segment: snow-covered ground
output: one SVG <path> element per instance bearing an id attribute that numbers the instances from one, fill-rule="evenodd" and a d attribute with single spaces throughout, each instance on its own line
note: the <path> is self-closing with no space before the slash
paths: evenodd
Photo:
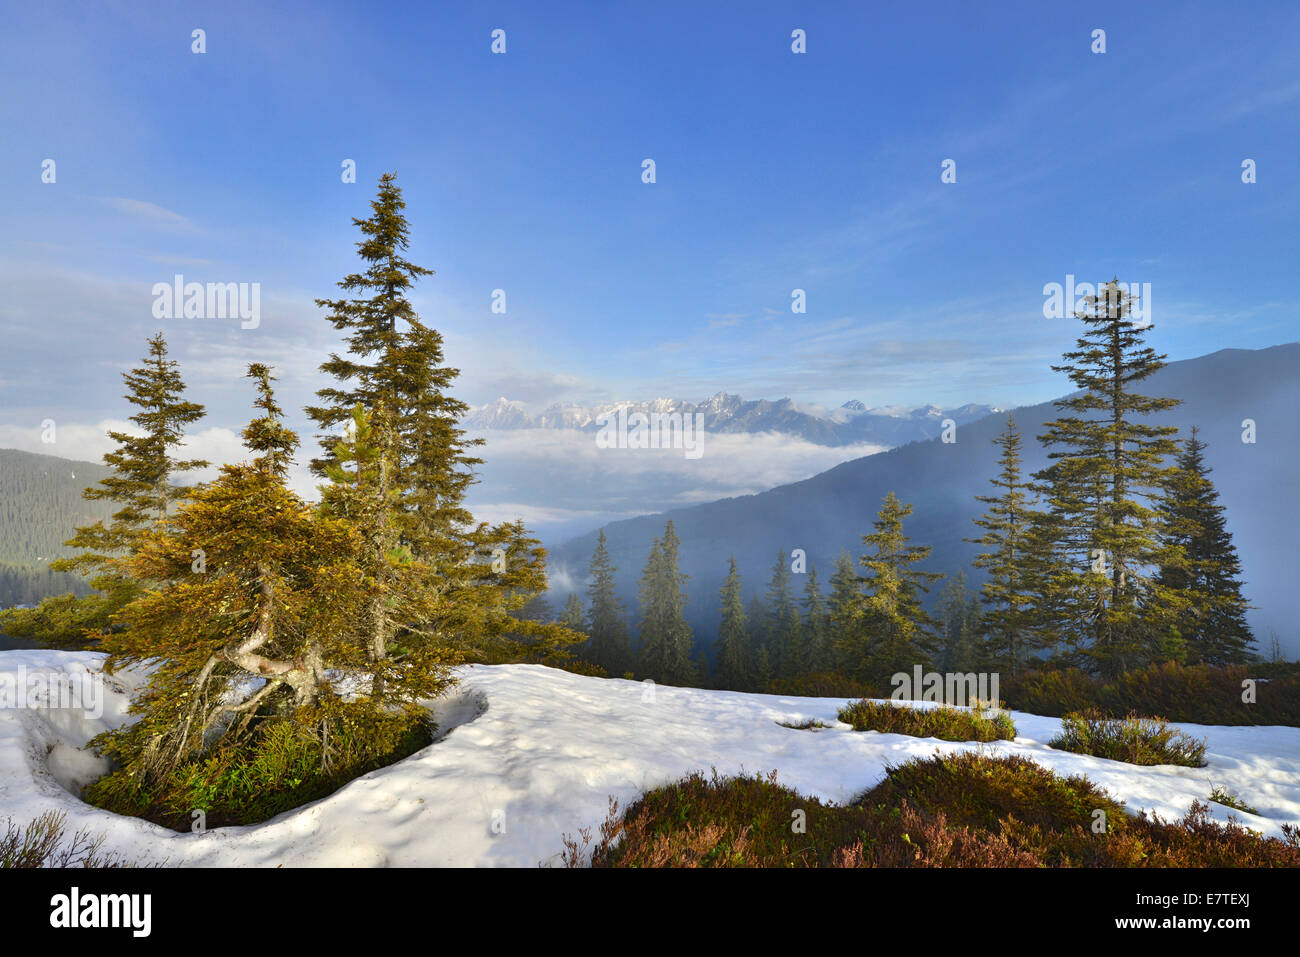
<path id="1" fill-rule="evenodd" d="M 915 756 L 977 747 L 1025 755 L 1061 773 L 1084 773 L 1134 810 L 1144 808 L 1173 819 L 1220 784 L 1260 812 L 1254 816 L 1211 805 L 1216 818 L 1234 816 L 1268 836 L 1280 835 L 1282 823 L 1300 823 L 1300 728 L 1178 726 L 1208 741 L 1208 768 L 1140 767 L 1049 749 L 1046 742 L 1059 730 L 1059 720 L 1015 712 L 1017 740 L 982 746 L 852 730 L 835 720 L 844 699 L 792 697 L 645 686 L 631 681 L 588 678 L 533 665 L 466 666 L 458 689 L 434 708 L 446 734 L 439 742 L 392 766 L 361 777 L 329 797 L 259 825 L 213 829 L 202 835 L 180 833 L 88 806 L 72 793 L 104 772 L 103 762 L 80 749 L 95 733 L 122 723 L 134 677 L 114 676 L 101 716 L 89 719 L 80 709 L 0 708 L 0 816 L 22 824 L 48 810 L 66 811 L 70 831 L 81 827 L 106 837 L 104 849 L 143 864 L 160 861 L 187 866 L 531 866 L 558 863 L 562 835 L 602 821 L 610 794 L 626 805 L 644 791 L 699 769 L 729 773 L 777 770 L 779 782 L 824 799 L 843 802 L 880 781 L 887 765 Z M 0 675 L 38 672 L 95 673 L 103 656 L 87 653 L 0 651 Z M 814 732 L 780 726 L 816 718 L 835 727 Z"/>

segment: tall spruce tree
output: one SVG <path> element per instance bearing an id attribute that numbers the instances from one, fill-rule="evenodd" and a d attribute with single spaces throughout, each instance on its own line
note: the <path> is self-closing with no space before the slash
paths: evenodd
<path id="1" fill-rule="evenodd" d="M 615 575 L 617 570 L 609 555 L 605 532 L 601 528 L 589 568 L 590 584 L 588 589 L 589 607 L 588 617 L 590 638 L 587 647 L 587 659 L 612 675 L 623 675 L 633 671 L 634 657 L 630 641 L 625 612 L 617 593 Z"/>
<path id="2" fill-rule="evenodd" d="M 377 427 L 390 435 L 375 437 L 391 448 L 390 484 L 398 505 L 395 515 L 401 537 L 420 557 L 460 561 L 468 551 L 488 544 L 474 541 L 472 516 L 462 502 L 481 460 L 469 452 L 484 440 L 467 438 L 457 422 L 469 407 L 448 392 L 460 371 L 445 365 L 441 335 L 422 323 L 407 295 L 419 278 L 432 275 L 434 271 L 410 262 L 403 255 L 409 244 L 409 230 L 401 191 L 392 173 L 381 176 L 370 219 L 352 219 L 365 237 L 356 245 L 366 269 L 345 277 L 338 285 L 355 298 L 317 299 L 317 305 L 330 311 L 326 319 L 346 336 L 347 356 L 332 354 L 320 369 L 339 383 L 317 391 L 321 403 L 305 410 L 321 429 L 322 454 L 311 463 L 313 471 L 324 478 L 335 456 L 338 428 L 351 422 L 359 404 Z"/>
<path id="3" fill-rule="evenodd" d="M 1168 539 L 1178 548 L 1177 560 L 1168 562 L 1159 571 L 1159 585 L 1178 594 L 1182 600 L 1171 629 L 1173 637 L 1185 647 L 1187 662 L 1220 665 L 1244 663 L 1252 659 L 1253 637 L 1246 621 L 1247 603 L 1241 593 L 1240 562 L 1226 526 L 1225 510 L 1219 501 L 1204 455 L 1206 444 L 1198 438 L 1199 430 L 1194 426 L 1177 459 L 1177 469 L 1160 501 L 1160 515 Z"/>
<path id="4" fill-rule="evenodd" d="M 1176 427 L 1156 424 L 1149 417 L 1180 404 L 1178 399 L 1143 396 L 1133 388 L 1162 367 L 1164 358 L 1143 342 L 1150 327 L 1132 322 L 1133 298 L 1114 279 L 1085 300 L 1085 308 L 1075 314 L 1085 326 L 1075 349 L 1064 353 L 1065 363 L 1052 369 L 1066 372 L 1080 391 L 1055 403 L 1063 415 L 1047 423 L 1041 438 L 1053 463 L 1035 475 L 1054 515 L 1057 549 L 1068 564 L 1052 579 L 1048 601 L 1056 607 L 1065 640 L 1095 668 L 1112 675 L 1159 657 L 1156 635 L 1175 608 L 1178 598 L 1156 578 L 1159 567 L 1177 560 L 1161 533 L 1153 501 L 1173 473 L 1164 461 L 1176 451 Z"/>
<path id="5" fill-rule="evenodd" d="M 696 666 L 691 659 L 693 634 L 684 616 L 685 597 L 684 586 L 688 577 L 680 572 L 678 566 L 678 553 L 680 542 L 671 519 L 668 519 L 662 538 L 655 538 L 640 584 L 642 623 L 640 634 L 641 672 L 661 684 L 687 685 L 698 678 Z"/>
<path id="6" fill-rule="evenodd" d="M 0 613 L 0 630 L 15 637 L 26 637 L 54 647 L 94 647 L 110 625 L 114 615 L 143 590 L 145 584 L 119 570 L 115 560 L 130 555 L 141 537 L 156 523 L 165 520 L 173 504 L 188 495 L 189 489 L 173 484 L 177 474 L 207 467 L 207 460 L 177 458 L 187 428 L 204 417 L 204 406 L 184 399 L 185 385 L 176 362 L 169 359 L 165 337 L 159 332 L 148 340 L 148 351 L 141 365 L 122 375 L 128 390 L 124 398 L 139 410 L 129 417 L 140 434 L 109 430 L 108 435 L 117 445 L 102 458 L 113 471 L 97 485 L 83 490 L 86 500 L 109 500 L 121 506 L 106 526 L 103 521 L 75 528 L 75 535 L 64 544 L 83 551 L 78 555 L 50 562 L 51 570 L 86 575 L 96 592 L 90 596 L 61 595 L 46 600 L 35 609 L 12 609 Z"/>
<path id="7" fill-rule="evenodd" d="M 858 601 L 863 628 L 861 632 L 845 636 L 840 652 L 849 664 L 850 676 L 869 681 L 879 681 L 899 672 L 910 672 L 915 665 L 929 665 L 940 646 L 937 624 L 922 607 L 922 594 L 929 591 L 929 584 L 942 578 L 940 574 L 921 571 L 913 567 L 927 558 L 931 550 L 929 546 L 912 545 L 904 532 L 903 522 L 913 509 L 889 492 L 873 524 L 875 531 L 863 535 L 863 543 L 871 549 L 860 558 L 860 565 L 869 573 L 858 578 L 861 590 Z"/>
<path id="8" fill-rule="evenodd" d="M 718 637 L 715 644 L 716 651 L 715 658 L 716 666 L 714 682 L 716 687 L 727 690 L 753 690 L 756 682 L 755 665 L 749 639 L 742 592 L 742 581 L 737 569 L 735 558 L 731 556 L 729 566 L 729 571 L 720 592 L 721 606 L 721 619 Z"/>
<path id="9" fill-rule="evenodd" d="M 378 688 L 409 649 L 445 645 L 479 660 L 498 660 L 517 651 L 532 660 L 567 660 L 566 646 L 584 642 L 586 637 L 557 624 L 519 616 L 519 609 L 546 589 L 545 552 L 519 523 L 477 524 L 462 500 L 480 460 L 470 453 L 482 440 L 467 438 L 457 422 L 468 407 L 448 392 L 459 371 L 444 365 L 441 335 L 421 322 L 407 296 L 416 281 L 433 272 L 404 258 L 410 235 L 401 191 L 391 173 L 382 175 L 370 218 L 352 220 L 364 236 L 357 246 L 365 270 L 346 276 L 338 285 L 353 297 L 317 300 L 333 326 L 345 334 L 347 356 L 332 354 L 320 369 L 339 383 L 317 391 L 320 404 L 305 410 L 321 429 L 322 454 L 311 463 L 315 473 L 328 477 L 338 460 L 338 430 L 362 409 L 376 456 L 373 485 L 366 488 L 381 510 L 369 513 L 373 526 L 365 538 L 372 551 L 371 568 L 382 577 L 390 575 L 393 554 L 425 570 L 428 599 L 420 605 L 420 618 L 397 616 L 386 603 L 375 603 L 366 616 Z"/>

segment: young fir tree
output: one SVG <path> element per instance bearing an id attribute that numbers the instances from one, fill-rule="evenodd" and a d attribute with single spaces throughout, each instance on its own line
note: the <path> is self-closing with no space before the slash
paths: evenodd
<path id="1" fill-rule="evenodd" d="M 913 510 L 890 492 L 873 524 L 876 531 L 863 535 L 863 543 L 873 550 L 861 557 L 860 564 L 869 574 L 859 577 L 861 592 L 857 600 L 863 631 L 850 634 L 840 650 L 849 665 L 850 676 L 869 681 L 885 679 L 898 672 L 910 672 L 915 665 L 927 665 L 938 648 L 937 624 L 922 608 L 921 597 L 931 583 L 944 576 L 921 571 L 912 567 L 927 558 L 931 550 L 929 546 L 913 546 L 903 530 L 903 521 Z"/>
<path id="2" fill-rule="evenodd" d="M 721 605 L 721 619 L 719 633 L 716 642 L 716 667 L 714 682 L 715 687 L 726 690 L 753 690 L 755 686 L 755 664 L 750 646 L 742 592 L 742 583 L 734 556 L 730 558 L 728 575 L 720 591 Z"/>
<path id="3" fill-rule="evenodd" d="M 661 684 L 686 685 L 697 678 L 696 667 L 691 658 L 693 634 L 684 617 L 684 606 L 687 600 L 683 588 L 688 577 L 678 570 L 678 552 L 680 541 L 669 518 L 662 539 L 656 538 L 640 584 L 642 623 L 640 637 L 641 672 Z"/>
<path id="4" fill-rule="evenodd" d="M 504 547 L 496 546 L 483 566 L 489 576 L 471 590 L 463 588 L 452 595 L 459 618 L 441 618 L 436 625 L 439 639 L 461 650 L 472 660 L 490 663 L 528 662 L 568 668 L 575 660 L 573 649 L 587 640 L 587 636 L 556 620 L 546 596 L 545 551 L 520 520 L 498 526 L 492 533 L 505 541 Z"/>
<path id="5" fill-rule="evenodd" d="M 586 634 L 587 630 L 586 614 L 581 599 L 576 592 L 570 592 L 563 607 L 560 618 L 561 624 L 574 631 Z"/>
<path id="6" fill-rule="evenodd" d="M 747 643 L 753 654 L 753 689 L 759 691 L 766 691 L 776 675 L 774 666 L 772 649 L 770 644 L 769 611 L 760 595 L 754 594 L 746 604 Z"/>
<path id="7" fill-rule="evenodd" d="M 590 565 L 589 608 L 589 642 L 587 648 L 587 659 L 604 670 L 608 674 L 617 676 L 630 673 L 635 665 L 624 609 L 617 595 L 615 575 L 617 569 L 610 560 L 605 532 L 601 529 Z"/>
<path id="8" fill-rule="evenodd" d="M 254 364 L 248 372 L 257 382 L 261 414 L 244 431 L 245 447 L 257 457 L 249 464 L 223 466 L 217 480 L 196 490 L 164 523 L 142 534 L 130 555 L 116 561 L 125 573 L 139 580 L 164 583 L 141 593 L 118 616 L 128 627 L 105 638 L 109 670 L 146 660 L 155 664 L 145 690 L 134 699 L 130 711 L 141 716 L 138 723 L 97 737 L 95 747 L 122 764 L 122 771 L 95 784 L 92 798 L 120 808 L 152 803 L 157 790 L 175 786 L 184 766 L 208 755 L 246 748 L 255 750 L 277 723 L 290 722 L 294 737 L 313 740 L 323 772 L 330 769 L 329 734 L 339 740 L 345 722 L 356 715 L 332 690 L 330 675 L 355 671 L 366 663 L 362 647 L 351 644 L 349 623 L 368 597 L 368 584 L 356 561 L 362 552 L 360 539 L 347 523 L 313 511 L 285 485 L 285 472 L 297 439 L 282 423 L 265 367 Z"/>
<path id="9" fill-rule="evenodd" d="M 769 645 L 772 655 L 772 665 L 777 678 L 793 678 L 806 674 L 808 660 L 802 632 L 798 605 L 793 593 L 792 574 L 783 550 L 778 556 L 767 591 Z"/>
<path id="10" fill-rule="evenodd" d="M 1158 568 L 1177 559 L 1164 540 L 1151 502 L 1172 475 L 1164 460 L 1176 451 L 1176 427 L 1156 424 L 1150 416 L 1178 405 L 1177 399 L 1144 396 L 1133 389 L 1163 366 L 1163 358 L 1143 343 L 1148 329 L 1131 321 L 1133 300 L 1113 279 L 1085 301 L 1087 307 L 1075 314 L 1086 326 L 1074 350 L 1064 353 L 1065 364 L 1052 369 L 1066 372 L 1080 391 L 1055 403 L 1064 415 L 1048 423 L 1040 439 L 1051 451 L 1052 464 L 1035 475 L 1055 516 L 1058 549 L 1068 563 L 1053 580 L 1050 600 L 1058 608 L 1065 639 L 1097 669 L 1113 675 L 1161 656 L 1154 637 L 1176 608 L 1176 595 L 1155 578 Z"/>
<path id="11" fill-rule="evenodd" d="M 108 431 L 117 447 L 102 458 L 113 472 L 82 494 L 88 500 L 108 500 L 121 505 L 107 526 L 101 521 L 77 528 L 66 546 L 82 550 L 82 554 L 50 562 L 51 570 L 87 575 L 96 594 L 80 597 L 70 594 L 48 598 L 35 609 L 12 609 L 0 613 L 0 629 L 11 636 L 31 638 L 45 645 L 72 648 L 93 647 L 107 630 L 114 615 L 144 589 L 145 584 L 118 570 L 115 560 L 131 554 L 138 540 L 156 523 L 166 518 L 173 503 L 185 497 L 189 490 L 171 483 L 176 474 L 208 466 L 205 460 L 176 458 L 176 453 L 184 438 L 185 428 L 203 418 L 204 406 L 182 399 L 186 388 L 176 362 L 169 359 L 165 340 L 161 332 L 148 340 L 148 353 L 140 366 L 122 375 L 128 389 L 125 399 L 139 410 L 129 418 L 142 434 Z"/>
<path id="12" fill-rule="evenodd" d="M 1021 438 L 1012 414 L 1008 414 L 1006 429 L 993 442 L 1002 450 L 999 459 L 1000 472 L 990 480 L 998 494 L 975 497 L 989 507 L 975 522 L 985 533 L 968 541 L 985 547 L 973 563 L 988 572 L 988 579 L 981 587 L 981 599 L 986 609 L 978 629 L 982 633 L 989 666 L 1015 674 L 1050 638 L 1050 632 L 1037 626 L 1040 603 L 1035 599 L 1045 591 L 1051 565 L 1041 547 L 1045 539 L 1037 533 L 1036 514 L 1032 507 L 1026 478 L 1022 475 Z"/>
<path id="13" fill-rule="evenodd" d="M 859 648 L 861 627 L 860 606 L 861 584 L 853 559 L 847 550 L 843 550 L 835 559 L 830 580 L 831 589 L 827 602 L 827 618 L 828 636 L 827 653 L 829 666 L 844 671 L 849 670 L 854 663 L 844 656 L 847 649 Z"/>
<path id="14" fill-rule="evenodd" d="M 321 404 L 305 410 L 321 429 L 322 455 L 311 463 L 316 474 L 328 477 L 337 461 L 337 430 L 363 409 L 382 465 L 376 469 L 372 494 L 385 514 L 372 513 L 375 526 L 365 538 L 372 550 L 371 566 L 383 576 L 387 556 L 400 546 L 404 556 L 425 570 L 430 596 L 419 620 L 404 619 L 377 603 L 366 616 L 372 655 L 377 664 L 375 680 L 381 684 L 397 650 L 440 643 L 481 660 L 498 660 L 515 648 L 529 660 L 565 660 L 565 646 L 582 643 L 586 637 L 556 624 L 518 616 L 519 609 L 546 588 L 545 552 L 519 523 L 476 524 L 462 500 L 480 460 L 469 453 L 481 440 L 466 438 L 457 422 L 468 407 L 448 393 L 459 371 L 444 365 L 441 335 L 421 322 L 407 297 L 416 280 L 433 272 L 404 258 L 410 241 L 404 201 L 393 174 L 384 174 L 369 219 L 353 219 L 364 237 L 357 245 L 364 271 L 346 276 L 338 285 L 353 298 L 317 300 L 336 329 L 346 334 L 347 356 L 332 355 L 320 368 L 339 383 L 317 392 Z"/>
<path id="15" fill-rule="evenodd" d="M 983 667 L 986 659 L 979 632 L 981 620 L 979 598 L 968 589 L 966 572 L 960 571 L 945 581 L 938 595 L 937 612 L 942 629 L 942 649 L 939 662 L 941 671 L 967 673 Z"/>
<path id="16" fill-rule="evenodd" d="M 826 600 L 821 591 L 815 566 L 810 563 L 802 601 L 803 609 L 803 632 L 808 655 L 808 669 L 814 672 L 826 670 L 832 666 L 829 644 L 830 628 Z"/>
<path id="17" fill-rule="evenodd" d="M 1248 604 L 1241 594 L 1240 563 L 1226 525 L 1225 515 L 1204 457 L 1205 443 L 1200 440 L 1195 426 L 1177 458 L 1177 469 L 1160 501 L 1161 520 L 1170 541 L 1179 549 L 1179 559 L 1160 568 L 1159 584 L 1183 597 L 1172 629 L 1177 640 L 1185 646 L 1187 662 L 1220 665 L 1244 663 L 1252 659 L 1253 638 L 1245 617 Z"/>

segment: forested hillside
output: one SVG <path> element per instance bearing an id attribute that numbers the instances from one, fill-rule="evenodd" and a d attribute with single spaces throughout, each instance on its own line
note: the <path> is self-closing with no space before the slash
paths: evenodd
<path id="1" fill-rule="evenodd" d="M 0 448 L 0 608 L 16 604 L 32 604 L 49 595 L 88 590 L 79 577 L 49 571 L 49 560 L 72 553 L 61 544 L 73 535 L 75 527 L 108 517 L 114 509 L 112 503 L 87 501 L 81 497 L 83 488 L 96 483 L 108 473 L 102 465 Z"/>
<path id="2" fill-rule="evenodd" d="M 638 609 L 637 583 L 653 541 L 670 517 L 681 540 L 681 571 L 689 576 L 685 614 L 702 646 L 709 647 L 718 629 L 720 591 L 733 554 L 748 597 L 763 591 L 779 553 L 801 548 L 824 582 L 842 548 L 857 558 L 884 496 L 892 490 L 914 508 L 908 531 L 917 543 L 934 547 L 924 568 L 948 575 L 968 566 L 980 549 L 966 540 L 977 530 L 971 521 L 983 510 L 975 495 L 987 494 L 998 451 L 992 440 L 1005 426 L 1005 415 L 997 414 L 960 428 L 953 445 L 930 439 L 845 463 L 809 479 L 763 492 L 606 525 L 608 555 L 618 569 L 617 591 L 628 609 Z M 1300 397 L 1300 343 L 1257 350 L 1228 349 L 1194 359 L 1171 362 L 1150 379 L 1149 392 L 1181 398 L 1183 404 L 1163 414 L 1165 421 L 1184 430 L 1199 426 L 1234 541 L 1240 551 L 1253 625 L 1260 636 L 1275 628 L 1287 643 L 1300 610 L 1292 580 L 1297 557 L 1295 539 L 1284 517 L 1294 512 L 1300 480 L 1290 421 Z M 1042 468 L 1048 460 L 1036 437 L 1056 411 L 1050 402 L 1014 410 L 1024 436 L 1026 471 Z M 554 548 L 552 564 L 583 582 L 599 533 L 593 532 Z M 1242 442 L 1244 420 L 1254 423 L 1257 442 Z M 984 575 L 973 569 L 971 585 L 981 584 Z"/>

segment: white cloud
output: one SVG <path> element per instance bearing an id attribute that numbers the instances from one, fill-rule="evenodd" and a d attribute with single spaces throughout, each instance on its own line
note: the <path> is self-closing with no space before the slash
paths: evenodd
<path id="1" fill-rule="evenodd" d="M 597 447 L 594 433 L 551 429 L 487 430 L 487 443 L 479 452 L 485 463 L 480 469 L 481 482 L 470 490 L 470 504 L 477 514 L 493 519 L 522 518 L 550 541 L 589 530 L 609 520 L 758 492 L 811 477 L 842 462 L 883 451 L 884 445 L 826 447 L 783 434 L 705 433 L 701 446 L 703 453 L 699 459 L 687 459 L 681 449 L 604 449 Z"/>
<path id="2" fill-rule="evenodd" d="M 171 210 L 150 202 L 123 197 L 103 197 L 102 202 L 111 207 L 132 216 L 165 228 L 185 232 L 199 232 L 198 227 L 187 218 Z"/>

